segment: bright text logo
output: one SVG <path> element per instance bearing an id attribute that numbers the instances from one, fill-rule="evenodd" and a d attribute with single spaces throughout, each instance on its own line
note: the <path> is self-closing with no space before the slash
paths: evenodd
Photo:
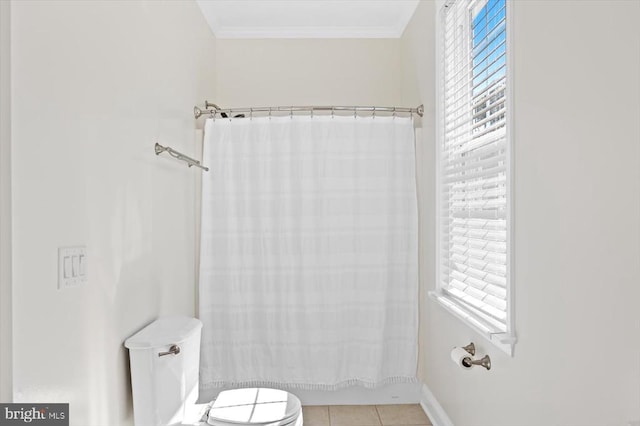
<path id="1" fill-rule="evenodd" d="M 69 404 L 63 404 L 59 403 L 53 404 L 38 404 L 20 403 L 18 404 L 0 404 L 0 426 L 8 426 L 25 425 L 27 424 L 41 426 L 69 426 Z"/>

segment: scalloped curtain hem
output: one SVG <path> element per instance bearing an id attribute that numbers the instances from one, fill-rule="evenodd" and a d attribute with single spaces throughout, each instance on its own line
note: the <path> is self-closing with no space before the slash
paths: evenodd
<path id="1" fill-rule="evenodd" d="M 390 377 L 380 381 L 375 382 L 358 379 L 350 379 L 334 384 L 320 384 L 298 383 L 292 383 L 258 380 L 240 381 L 236 382 L 232 381 L 216 381 L 200 385 L 202 389 L 207 389 L 228 387 L 233 388 L 266 387 L 287 388 L 294 389 L 320 391 L 333 391 L 353 386 L 358 386 L 370 389 L 374 389 L 385 385 L 401 383 L 418 383 L 417 377 L 410 377 L 399 376 L 395 377 Z"/>

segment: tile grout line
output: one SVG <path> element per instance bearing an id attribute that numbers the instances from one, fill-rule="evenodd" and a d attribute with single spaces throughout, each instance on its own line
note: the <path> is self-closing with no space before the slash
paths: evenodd
<path id="1" fill-rule="evenodd" d="M 331 411 L 332 405 L 326 405 L 327 419 L 327 423 L 324 423 L 325 426 L 333 426 L 333 423 L 331 419 Z M 385 424 L 382 419 L 381 414 L 379 410 L 379 406 L 376 404 L 371 404 L 374 408 L 379 422 L 379 426 L 385 426 Z M 432 426 L 433 426 L 433 424 L 428 416 L 426 416 L 427 418 L 427 422 Z M 414 404 L 418 406 L 420 405 L 416 404 Z M 419 424 L 422 425 L 422 423 Z M 393 420 L 392 423 L 393 425 Z"/>
<path id="2" fill-rule="evenodd" d="M 376 414 L 377 414 L 380 425 L 383 426 L 383 424 L 380 414 L 378 410 L 378 406 L 376 403 L 375 408 Z"/>

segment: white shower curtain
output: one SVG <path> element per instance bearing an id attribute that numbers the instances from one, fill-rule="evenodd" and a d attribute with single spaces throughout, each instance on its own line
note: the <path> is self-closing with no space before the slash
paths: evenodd
<path id="1" fill-rule="evenodd" d="M 203 175 L 199 310 L 203 326 L 201 362 L 201 384 L 203 388 L 230 386 L 283 386 L 328 390 L 350 385 L 373 387 L 386 383 L 415 381 L 417 358 L 418 291 L 417 280 L 417 209 L 414 152 L 414 132 L 412 118 L 390 117 L 298 116 L 206 120 L 203 163 L 211 168 Z"/>

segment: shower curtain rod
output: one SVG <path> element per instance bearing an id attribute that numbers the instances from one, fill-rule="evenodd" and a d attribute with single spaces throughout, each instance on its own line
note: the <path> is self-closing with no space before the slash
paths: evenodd
<path id="1" fill-rule="evenodd" d="M 312 115 L 314 111 L 330 112 L 333 114 L 335 112 L 349 111 L 354 113 L 360 112 L 372 112 L 374 116 L 378 112 L 390 113 L 394 114 L 399 113 L 407 113 L 416 114 L 422 118 L 424 111 L 424 106 L 420 104 L 417 108 L 403 107 L 360 106 L 286 106 L 264 107 L 249 107 L 227 108 L 221 108 L 216 104 L 205 101 L 205 109 L 194 106 L 194 115 L 196 119 L 204 115 L 208 115 L 213 118 L 217 113 L 224 117 L 232 117 L 236 114 L 250 113 L 248 114 L 268 112 L 270 114 L 273 112 L 289 112 L 291 115 L 294 112 L 310 112 Z"/>

